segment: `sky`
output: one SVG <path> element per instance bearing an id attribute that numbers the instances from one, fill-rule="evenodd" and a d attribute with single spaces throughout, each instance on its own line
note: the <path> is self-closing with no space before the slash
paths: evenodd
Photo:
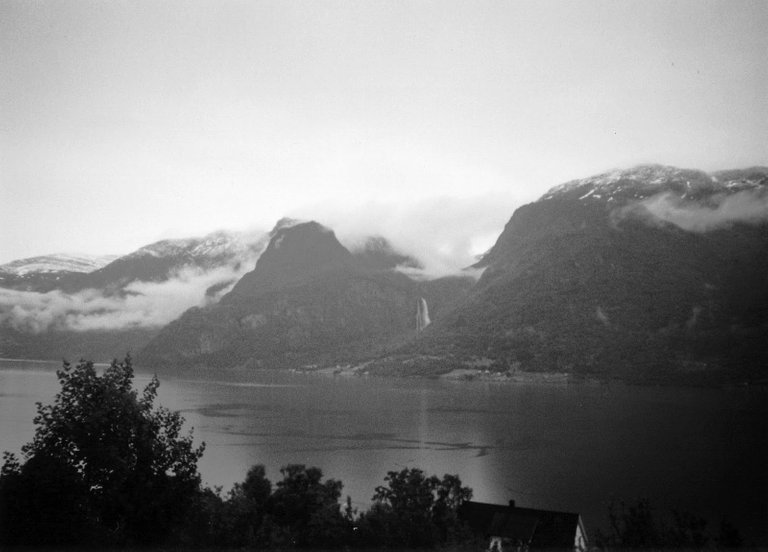
<path id="1" fill-rule="evenodd" d="M 768 164 L 768 3 L 763 0 L 521 1 L 202 1 L 0 0 L 0 262 L 53 252 L 123 254 L 159 239 L 199 235 L 220 229 L 269 229 L 283 215 L 317 220 L 348 236 L 379 233 L 459 256 L 477 255 L 491 246 L 515 208 L 544 194 L 551 186 L 611 169 L 651 162 L 709 170 Z"/>

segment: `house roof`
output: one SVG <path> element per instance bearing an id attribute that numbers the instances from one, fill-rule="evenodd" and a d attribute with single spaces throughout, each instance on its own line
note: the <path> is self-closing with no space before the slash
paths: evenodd
<path id="1" fill-rule="evenodd" d="M 579 520 L 579 514 L 535 509 L 475 502 L 466 502 L 460 507 L 459 516 L 469 525 L 472 530 L 485 536 L 498 536 L 529 544 L 532 548 L 573 547 Z"/>
<path id="2" fill-rule="evenodd" d="M 505 512 L 496 512 L 493 516 L 488 531 L 489 535 L 510 538 L 524 542 L 530 542 L 534 534 L 536 528 L 539 522 L 538 516 Z"/>

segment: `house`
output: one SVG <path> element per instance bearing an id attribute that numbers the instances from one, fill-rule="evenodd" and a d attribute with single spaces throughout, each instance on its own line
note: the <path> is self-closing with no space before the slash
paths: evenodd
<path id="1" fill-rule="evenodd" d="M 517 507 L 513 500 L 507 505 L 490 504 L 470 501 L 463 504 L 460 508 L 458 514 L 478 536 L 489 539 L 489 551 L 506 552 L 524 552 L 528 550 L 556 550 L 582 552 L 587 549 L 587 535 L 580 515 L 576 513 L 569 513 Z"/>

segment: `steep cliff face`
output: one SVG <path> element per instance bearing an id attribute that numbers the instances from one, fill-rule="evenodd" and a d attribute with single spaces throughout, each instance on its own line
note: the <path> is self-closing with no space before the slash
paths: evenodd
<path id="1" fill-rule="evenodd" d="M 373 356 L 414 335 L 414 307 L 418 304 L 423 285 L 390 268 L 359 260 L 339 243 L 332 231 L 314 222 L 307 222 L 276 230 L 253 271 L 245 275 L 219 303 L 206 308 L 191 310 L 165 328 L 141 353 L 142 361 L 153 364 L 176 365 L 190 364 L 213 367 L 256 366 L 276 367 L 349 362 Z M 431 295 L 443 297 L 436 288 Z"/>
<path id="2" fill-rule="evenodd" d="M 500 369 L 513 366 L 525 369 L 612 375 L 643 379 L 730 377 L 751 379 L 764 373 L 768 327 L 768 168 L 710 174 L 656 166 L 646 166 L 567 183 L 550 191 L 541 200 L 517 209 L 495 245 L 477 266 L 486 270 L 464 303 L 424 331 L 423 347 L 434 350 L 436 342 L 458 356 L 482 356 L 492 358 Z"/>

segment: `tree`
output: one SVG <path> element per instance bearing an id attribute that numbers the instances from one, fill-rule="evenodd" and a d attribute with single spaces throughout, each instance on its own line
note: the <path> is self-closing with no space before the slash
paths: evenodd
<path id="1" fill-rule="evenodd" d="M 89 532 L 75 536 L 63 526 L 48 532 L 49 542 L 93 541 L 115 543 L 151 543 L 161 541 L 184 515 L 184 505 L 190 503 L 201 485 L 196 465 L 204 450 L 204 444 L 195 449 L 191 432 L 182 436 L 183 419 L 178 412 L 154 406 L 159 382 L 155 376 L 139 395 L 133 388 L 134 375 L 131 358 L 127 357 L 123 362 L 114 361 L 100 376 L 91 361 L 82 361 L 73 367 L 67 362 L 56 372 L 61 388 L 52 405 L 38 404 L 34 440 L 22 448 L 24 464 L 11 455 L 6 457 L 0 481 L 0 504 L 6 505 L 0 512 L 4 516 L 25 516 L 31 520 L 30 532 L 44 531 L 46 521 L 35 522 L 32 507 L 52 507 L 56 501 L 71 493 L 83 500 L 74 511 Z M 28 474 L 37 474 L 45 481 L 53 482 L 61 473 L 68 488 L 66 494 L 55 494 L 41 488 Z M 8 506 L 8 498 L 13 492 L 28 497 L 27 502 Z"/>
<path id="2" fill-rule="evenodd" d="M 248 471 L 245 480 L 241 483 L 236 483 L 230 492 L 229 497 L 224 506 L 224 516 L 227 529 L 224 540 L 228 545 L 240 547 L 269 544 L 269 536 L 264 529 L 264 520 L 273 485 L 266 476 L 265 466 L 259 464 L 251 467 Z"/>
<path id="3" fill-rule="evenodd" d="M 457 510 L 464 502 L 471 499 L 472 491 L 467 487 L 463 487 L 458 476 L 445 474 L 442 480 L 435 476 L 426 476 L 422 470 L 415 468 L 405 468 L 400 471 L 390 471 L 385 478 L 387 485 L 377 487 L 373 497 L 374 503 L 370 510 L 362 516 L 361 523 L 371 539 L 389 545 L 415 547 L 427 547 L 453 540 L 461 534 L 461 525 L 458 519 Z"/>
<path id="4" fill-rule="evenodd" d="M 339 500 L 343 483 L 333 479 L 322 480 L 322 471 L 315 467 L 307 467 L 301 464 L 292 464 L 281 468 L 282 480 L 277 483 L 268 503 L 269 520 L 274 524 L 272 535 L 273 544 L 282 545 L 325 547 L 336 546 L 343 543 L 347 528 L 347 523 L 341 512 Z"/>
<path id="5" fill-rule="evenodd" d="M 89 517 L 87 491 L 75 470 L 55 457 L 45 454 L 36 455 L 22 465 L 15 457 L 5 452 L 0 484 L 0 544 L 25 545 L 78 544 L 89 533 Z"/>
<path id="6" fill-rule="evenodd" d="M 458 516 L 458 509 L 472 498 L 472 489 L 463 486 L 458 475 L 445 474 L 436 489 L 436 499 L 432 509 L 432 520 L 436 527 L 439 534 L 440 542 L 464 539 L 469 534 Z"/>
<path id="7" fill-rule="evenodd" d="M 671 516 L 659 516 L 647 499 L 641 499 L 632 504 L 626 504 L 623 500 L 617 505 L 611 501 L 608 514 L 610 526 L 610 531 L 606 534 L 598 530 L 595 539 L 598 546 L 604 548 L 638 549 L 643 548 L 678 548 L 703 549 L 711 543 L 726 547 L 738 546 L 741 542 L 738 532 L 724 520 L 721 526 L 720 534 L 714 541 L 706 531 L 707 521 L 689 512 L 671 511 Z"/>

